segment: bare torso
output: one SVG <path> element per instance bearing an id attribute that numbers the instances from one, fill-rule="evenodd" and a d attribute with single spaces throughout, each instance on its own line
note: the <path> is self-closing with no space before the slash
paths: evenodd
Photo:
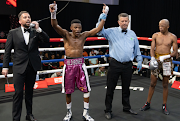
<path id="1" fill-rule="evenodd" d="M 155 51 L 159 54 L 166 54 L 170 53 L 170 50 L 173 42 L 174 34 L 173 34 L 169 32 L 167 33 L 169 34 L 163 35 L 162 33 L 158 32 L 159 33 L 155 33 L 155 38 L 156 42 L 155 40 L 156 48 L 156 50 Z"/>
<path id="2" fill-rule="evenodd" d="M 79 37 L 74 38 L 72 35 L 71 31 L 69 34 L 67 34 L 66 38 L 62 38 L 64 39 L 64 41 L 65 55 L 69 57 L 75 58 L 80 57 L 84 56 L 83 55 L 83 48 L 85 41 L 86 38 L 85 33 L 81 33 L 79 36 Z"/>

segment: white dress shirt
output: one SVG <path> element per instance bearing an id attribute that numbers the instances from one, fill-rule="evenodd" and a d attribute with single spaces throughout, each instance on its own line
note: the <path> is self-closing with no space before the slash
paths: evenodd
<path id="1" fill-rule="evenodd" d="M 21 26 L 21 28 L 23 35 L 26 45 L 28 45 L 29 41 L 29 37 L 30 33 L 28 31 L 24 32 L 24 27 Z"/>
<path id="2" fill-rule="evenodd" d="M 24 34 L 24 27 L 21 26 L 21 29 L 23 33 L 23 36 L 26 44 L 27 46 L 29 42 L 29 38 L 30 34 L 27 30 Z M 37 29 L 35 30 L 39 33 L 42 32 L 42 29 L 40 27 Z"/>

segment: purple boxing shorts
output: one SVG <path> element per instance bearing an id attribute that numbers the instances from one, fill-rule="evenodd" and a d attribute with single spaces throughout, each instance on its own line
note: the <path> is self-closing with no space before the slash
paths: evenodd
<path id="1" fill-rule="evenodd" d="M 75 87 L 75 83 L 77 87 L 80 91 L 87 93 L 86 92 L 92 91 L 91 90 L 89 82 L 89 79 L 85 63 L 84 62 L 84 58 L 77 58 L 73 59 L 65 59 L 64 62 L 63 72 L 62 81 L 62 93 L 66 92 L 66 94 L 70 94 L 74 92 Z"/>

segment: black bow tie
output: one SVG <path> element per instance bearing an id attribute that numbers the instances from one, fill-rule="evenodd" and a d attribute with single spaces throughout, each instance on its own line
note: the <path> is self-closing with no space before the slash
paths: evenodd
<path id="1" fill-rule="evenodd" d="M 127 30 L 123 30 L 121 31 L 127 33 Z"/>
<path id="2" fill-rule="evenodd" d="M 24 34 L 26 31 L 30 33 L 30 28 L 26 29 L 25 27 L 24 30 Z"/>

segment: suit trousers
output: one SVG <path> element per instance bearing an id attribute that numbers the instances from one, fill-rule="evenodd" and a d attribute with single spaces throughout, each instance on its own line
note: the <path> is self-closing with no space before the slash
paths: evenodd
<path id="1" fill-rule="evenodd" d="M 105 102 L 106 109 L 105 112 L 112 112 L 112 104 L 114 92 L 116 86 L 119 78 L 119 76 L 121 76 L 122 86 L 122 100 L 123 108 L 124 110 L 128 110 L 131 109 L 129 98 L 130 94 L 129 86 L 130 86 L 132 74 L 132 61 L 131 61 L 124 63 L 119 62 L 113 58 L 110 59 L 109 65 L 107 77 L 107 88 Z"/>
<path id="2" fill-rule="evenodd" d="M 27 113 L 27 115 L 32 114 L 32 103 L 33 93 L 33 89 L 35 82 L 37 72 L 34 70 L 30 62 L 31 61 L 29 61 L 26 69 L 24 73 L 22 74 L 16 73 L 18 72 L 13 72 L 13 83 L 14 81 L 15 94 L 13 96 L 13 108 L 12 113 L 13 117 L 13 121 L 20 121 L 22 109 L 23 93 L 24 87 L 25 85 L 25 101 Z"/>

